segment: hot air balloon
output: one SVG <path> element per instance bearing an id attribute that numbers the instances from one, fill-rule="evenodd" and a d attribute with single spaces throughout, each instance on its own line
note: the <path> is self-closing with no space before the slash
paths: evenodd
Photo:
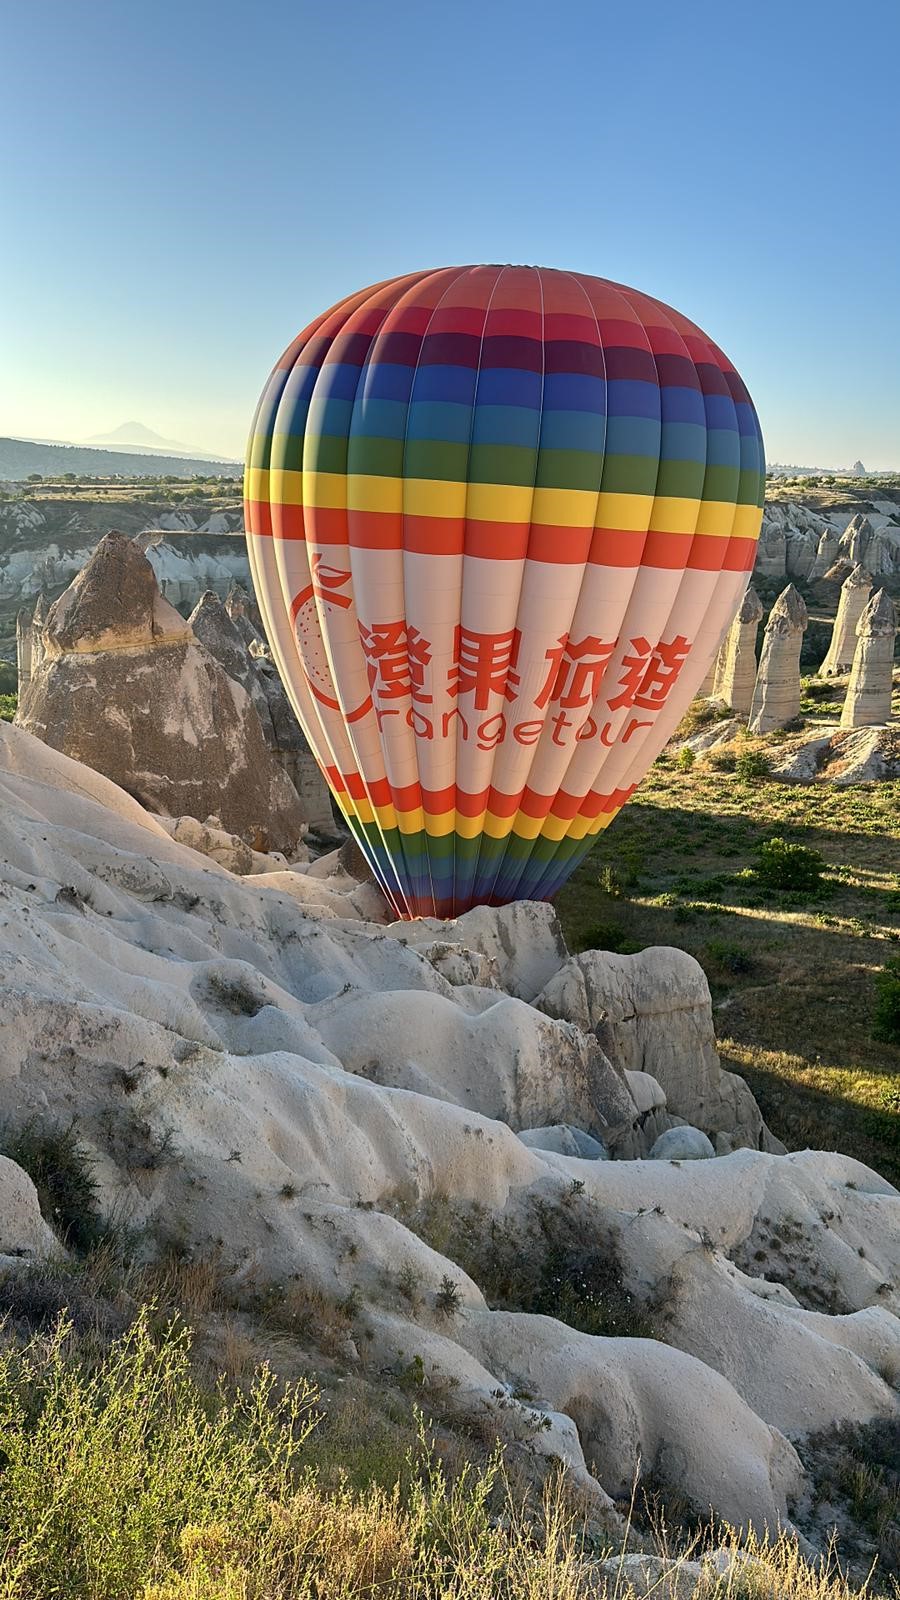
<path id="1" fill-rule="evenodd" d="M 473 905 L 552 896 L 630 796 L 703 681 L 748 582 L 761 523 L 765 466 L 758 418 L 741 378 L 719 348 L 694 324 L 653 297 L 598 277 L 527 266 L 480 265 L 413 273 L 363 290 L 334 305 L 296 337 L 272 371 L 254 417 L 245 476 L 247 542 L 255 588 L 275 659 L 309 743 L 357 841 L 398 917 L 457 915 Z"/>

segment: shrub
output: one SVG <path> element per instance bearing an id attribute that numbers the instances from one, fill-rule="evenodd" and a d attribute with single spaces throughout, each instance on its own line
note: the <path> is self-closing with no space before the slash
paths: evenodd
<path id="1" fill-rule="evenodd" d="M 736 758 L 733 769 L 737 777 L 743 780 L 767 777 L 771 771 L 769 759 L 760 751 L 751 749 L 742 751 Z"/>
<path id="2" fill-rule="evenodd" d="M 630 954 L 635 953 L 643 947 L 629 936 L 622 923 L 615 921 L 591 924 L 574 942 L 577 951 L 599 950 L 613 953 Z"/>
<path id="3" fill-rule="evenodd" d="M 706 954 L 711 961 L 732 975 L 746 975 L 754 970 L 756 964 L 753 957 L 740 944 L 723 940 L 710 940 L 706 947 Z"/>
<path id="4" fill-rule="evenodd" d="M 781 837 L 776 836 L 762 842 L 758 847 L 759 864 L 757 870 L 758 879 L 765 888 L 781 891 L 814 892 L 822 888 L 822 874 L 827 864 L 819 852 L 797 844 L 790 843 Z"/>
<path id="5" fill-rule="evenodd" d="M 174 1560 L 189 1527 L 227 1520 L 249 1532 L 260 1523 L 266 1499 L 283 1499 L 290 1491 L 300 1447 L 313 1426 L 314 1391 L 303 1385 L 275 1397 L 273 1376 L 263 1368 L 246 1395 L 203 1397 L 191 1375 L 189 1335 L 174 1325 L 154 1344 L 146 1311 L 92 1369 L 71 1355 L 70 1327 L 63 1321 L 50 1339 L 35 1338 L 22 1350 L 7 1348 L 0 1357 L 0 1413 L 3 1419 L 4 1472 L 0 1477 L 0 1576 L 4 1593 L 129 1600 Z"/>
<path id="6" fill-rule="evenodd" d="M 686 746 L 680 750 L 676 760 L 676 765 L 679 770 L 684 771 L 690 771 L 694 766 L 696 762 L 696 755 L 693 750 Z"/>
<path id="7" fill-rule="evenodd" d="M 711 751 L 707 757 L 707 763 L 714 771 L 735 772 L 737 764 L 737 757 L 734 751 L 726 747 Z"/>
<path id="8" fill-rule="evenodd" d="M 0 693 L 0 720 L 13 721 L 16 714 L 17 706 L 17 694 Z"/>
<path id="9" fill-rule="evenodd" d="M 875 1015 L 872 1033 L 874 1038 L 881 1042 L 900 1045 L 900 956 L 892 956 L 876 978 L 876 998 Z"/>
<path id="10" fill-rule="evenodd" d="M 16 1132 L 8 1132 L 2 1140 L 2 1153 L 18 1164 L 30 1177 L 36 1188 L 42 1215 L 65 1244 L 77 1250 L 87 1251 L 100 1242 L 105 1232 L 99 1209 L 97 1186 L 90 1157 L 80 1143 L 73 1123 L 64 1128 L 45 1126 L 31 1120 Z"/>

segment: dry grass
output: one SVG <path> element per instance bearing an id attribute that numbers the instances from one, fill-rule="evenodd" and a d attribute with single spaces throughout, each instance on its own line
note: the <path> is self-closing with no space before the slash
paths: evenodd
<path id="1" fill-rule="evenodd" d="M 776 1600 L 850 1600 L 858 1594 L 832 1565 L 814 1570 L 785 1535 L 770 1544 L 718 1529 L 701 1560 L 701 1542 L 670 1551 L 664 1532 L 656 1544 L 662 1558 L 644 1568 L 650 1582 L 635 1586 L 634 1556 L 625 1557 L 628 1531 L 616 1548 L 596 1545 L 572 1508 L 563 1474 L 553 1473 L 538 1498 L 513 1491 L 498 1450 L 480 1468 L 465 1462 L 451 1476 L 422 1428 L 401 1472 L 386 1484 L 351 1485 L 332 1451 L 331 1477 L 312 1451 L 318 1397 L 308 1384 L 286 1389 L 262 1369 L 247 1388 L 202 1391 L 191 1371 L 188 1335 L 176 1326 L 153 1334 L 153 1318 L 142 1312 L 126 1335 L 89 1360 L 68 1326 L 0 1351 L 0 1596 L 12 1600 L 317 1600 L 595 1600 L 672 1594 L 664 1575 L 680 1571 L 679 1593 L 712 1598 L 766 1596 Z"/>

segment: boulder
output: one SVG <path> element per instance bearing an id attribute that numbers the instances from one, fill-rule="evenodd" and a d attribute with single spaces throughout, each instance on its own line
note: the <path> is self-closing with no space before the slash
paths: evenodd
<path id="1" fill-rule="evenodd" d="M 684 1124 L 670 1128 L 658 1137 L 648 1154 L 651 1160 L 671 1160 L 686 1161 L 713 1158 L 716 1154 L 716 1150 L 707 1135 L 701 1130 L 688 1124 Z"/>
<path id="2" fill-rule="evenodd" d="M 567 1124 L 558 1124 L 550 1126 L 520 1130 L 519 1137 L 528 1148 L 552 1152 L 579 1159 L 594 1160 L 609 1160 L 609 1153 L 600 1141 L 582 1130 Z"/>
<path id="3" fill-rule="evenodd" d="M 394 924 L 391 931 L 415 948 L 424 949 L 438 941 L 444 950 L 455 945 L 479 952 L 491 961 L 497 982 L 508 993 L 530 1002 L 566 960 L 568 953 L 556 910 L 545 902 L 517 901 L 501 907 L 477 906 L 453 921 L 425 918 Z"/>
<path id="4" fill-rule="evenodd" d="M 161 594 L 149 561 L 134 541 L 112 532 L 99 543 L 87 565 L 51 608 L 41 634 L 42 654 L 19 708 L 17 723 L 49 744 L 123 786 L 148 808 L 169 816 L 218 817 L 225 829 L 257 847 L 293 851 L 306 823 L 296 791 L 267 748 L 259 717 L 245 690 L 227 674 Z"/>
<path id="5" fill-rule="evenodd" d="M 711 1001 L 707 979 L 700 964 L 684 951 L 663 947 L 651 947 L 633 956 L 591 950 L 571 958 L 545 987 L 534 1003 L 549 1015 L 570 1020 L 583 1030 L 594 1030 L 608 1059 L 627 1073 L 644 1072 L 656 1079 L 664 1092 L 669 1114 L 694 1124 L 713 1137 L 719 1131 L 729 1134 L 735 1146 L 779 1150 L 783 1147 L 769 1134 L 751 1091 L 741 1077 L 722 1070 L 716 1050 Z"/>
<path id="6" fill-rule="evenodd" d="M 9 1158 L 0 1154 L 0 1264 L 6 1265 L 10 1258 L 21 1263 L 23 1259 L 42 1260 L 63 1254 L 61 1246 L 42 1216 L 34 1183 L 25 1171 Z"/>
<path id="7" fill-rule="evenodd" d="M 520 1000 L 490 992 L 486 1008 L 473 1014 L 442 995 L 406 991 L 341 996 L 339 1004 L 327 1003 L 309 1017 L 320 1036 L 349 1072 L 361 1074 L 375 1084 L 408 1090 L 474 1110 L 501 1121 L 515 1130 L 567 1123 L 577 1125 L 596 1136 L 611 1153 L 632 1150 L 632 1136 L 638 1114 L 622 1070 L 610 1062 L 594 1035 L 570 1024 L 541 1015 Z"/>

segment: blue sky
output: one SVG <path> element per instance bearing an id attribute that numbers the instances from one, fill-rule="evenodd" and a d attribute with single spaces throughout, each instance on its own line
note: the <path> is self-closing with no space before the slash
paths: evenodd
<path id="1" fill-rule="evenodd" d="M 658 295 L 701 323 L 739 366 L 760 410 L 769 459 L 900 468 L 900 100 L 896 87 L 900 10 L 895 1 L 759 0 L 752 5 L 626 0 L 484 0 L 237 4 L 227 0 L 156 0 L 148 7 L 104 0 L 43 0 L 4 11 L 0 207 L 6 242 L 0 257 L 0 433 L 79 440 L 133 419 L 190 446 L 240 455 L 258 392 L 279 350 L 320 310 L 363 284 L 419 267 L 480 260 L 534 262 L 606 275 Z"/>

